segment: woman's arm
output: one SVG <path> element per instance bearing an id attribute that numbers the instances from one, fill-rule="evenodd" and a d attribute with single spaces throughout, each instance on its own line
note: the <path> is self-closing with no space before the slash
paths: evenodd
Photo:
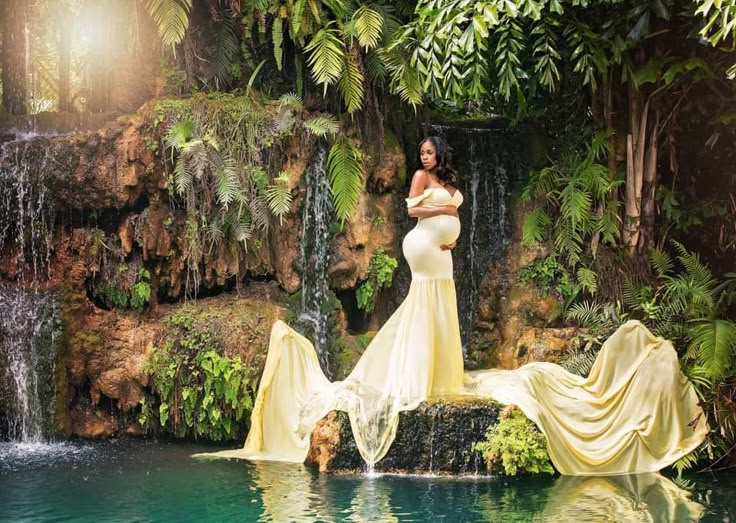
<path id="1" fill-rule="evenodd" d="M 451 205 L 436 207 L 428 207 L 416 206 L 409 208 L 407 212 L 410 217 L 419 217 L 423 218 L 446 214 L 458 217 L 458 212 L 456 207 Z M 418 169 L 413 176 L 409 196 L 411 198 L 421 195 L 425 190 L 428 180 L 428 175 L 423 171 Z"/>
<path id="2" fill-rule="evenodd" d="M 457 217 L 459 216 L 457 208 L 452 205 L 444 205 L 446 206 L 432 207 L 424 207 L 418 206 L 407 209 L 410 217 L 419 217 L 423 218 L 441 215 L 449 215 Z"/>

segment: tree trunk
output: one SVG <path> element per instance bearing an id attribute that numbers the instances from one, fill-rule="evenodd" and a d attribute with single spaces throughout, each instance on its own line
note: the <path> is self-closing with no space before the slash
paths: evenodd
<path id="1" fill-rule="evenodd" d="M 2 68 L 3 106 L 8 113 L 15 114 L 25 114 L 27 98 L 27 57 L 26 34 L 26 0 L 0 0 L 0 24 L 2 24 L 2 51 L 1 56 Z"/>
<path id="2" fill-rule="evenodd" d="M 629 85 L 629 133 L 627 137 L 627 171 L 625 193 L 625 215 L 623 230 L 623 241 L 629 255 L 634 255 L 639 239 L 641 223 L 641 203 L 644 174 L 645 154 L 647 142 L 648 117 L 650 101 L 649 96 L 644 102 L 642 93 Z"/>
<path id="3" fill-rule="evenodd" d="M 614 122 L 613 117 L 613 92 L 612 85 L 613 70 L 610 70 L 610 76 L 603 76 L 601 95 L 601 103 L 606 131 L 608 135 L 608 150 L 607 161 L 610 180 L 614 180 L 616 175 L 617 166 L 616 153 L 616 139 Z M 591 241 L 591 255 L 595 259 L 600 241 L 600 232 L 595 232 Z M 596 216 L 600 219 L 603 215 L 604 205 L 604 201 L 599 201 L 596 208 Z M 611 198 L 613 200 L 617 199 L 615 193 Z"/>
<path id="4" fill-rule="evenodd" d="M 72 26 L 73 20 L 67 7 L 59 6 L 59 40 L 58 44 L 59 64 L 59 87 L 58 89 L 59 99 L 58 110 L 64 112 L 68 112 L 72 111 L 70 93 L 70 66 L 71 58 Z"/>
<path id="5" fill-rule="evenodd" d="M 658 138 L 660 114 L 660 110 L 654 109 L 653 113 L 654 121 L 650 127 L 649 136 L 646 146 L 646 154 L 643 172 L 643 182 L 641 202 L 641 220 L 640 235 L 637 247 L 640 255 L 646 256 L 655 244 L 656 192 L 658 170 L 657 166 Z"/>

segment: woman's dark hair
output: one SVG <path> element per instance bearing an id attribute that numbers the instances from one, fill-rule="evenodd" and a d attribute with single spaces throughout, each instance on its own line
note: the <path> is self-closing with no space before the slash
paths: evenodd
<path id="1" fill-rule="evenodd" d="M 420 153 L 422 145 L 428 142 L 432 143 L 435 147 L 437 164 L 437 178 L 443 183 L 457 185 L 458 181 L 458 176 L 455 170 L 450 166 L 451 154 L 450 149 L 447 143 L 443 138 L 436 136 L 428 136 L 419 143 L 416 160 L 418 165 L 422 166 Z"/>

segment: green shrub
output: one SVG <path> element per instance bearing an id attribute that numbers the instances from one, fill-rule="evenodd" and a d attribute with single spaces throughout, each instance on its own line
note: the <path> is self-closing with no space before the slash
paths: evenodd
<path id="1" fill-rule="evenodd" d="M 152 378 L 153 388 L 156 396 L 142 399 L 139 423 L 149 429 L 162 429 L 179 437 L 189 436 L 220 440 L 241 437 L 252 410 L 256 381 L 251 369 L 237 357 L 229 358 L 217 353 L 209 331 L 196 329 L 194 320 L 185 314 L 176 314 L 164 320 L 170 327 L 171 336 L 163 347 L 155 349 L 146 363 L 145 370 Z"/>
<path id="2" fill-rule="evenodd" d="M 391 286 L 394 272 L 398 266 L 398 261 L 394 258 L 387 255 L 382 247 L 377 247 L 374 251 L 371 259 L 368 271 L 367 280 L 356 290 L 357 307 L 370 314 L 374 309 L 377 295 L 380 290 Z"/>
<path id="3" fill-rule="evenodd" d="M 527 418 L 518 408 L 513 408 L 496 424 L 491 426 L 486 434 L 486 440 L 473 444 L 473 449 L 482 453 L 490 471 L 498 471 L 502 469 L 505 474 L 514 476 L 521 472 L 535 474 L 543 472 L 553 474 L 554 472 L 547 449 L 545 437 L 532 421 Z"/>

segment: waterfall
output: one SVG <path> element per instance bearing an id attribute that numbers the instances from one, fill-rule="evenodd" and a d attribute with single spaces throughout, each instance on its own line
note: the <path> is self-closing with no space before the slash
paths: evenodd
<path id="1" fill-rule="evenodd" d="M 460 177 L 459 187 L 464 197 L 464 203 L 460 210 L 462 233 L 453 255 L 463 349 L 466 357 L 474 321 L 481 282 L 491 265 L 503 255 L 511 240 L 511 230 L 509 202 L 513 191 L 517 188 L 526 170 L 521 144 L 516 132 L 500 129 L 468 128 L 449 126 L 434 126 L 435 133 L 444 137 L 452 149 L 452 163 Z"/>
<path id="2" fill-rule="evenodd" d="M 319 357 L 322 369 L 328 377 L 332 377 L 329 349 L 329 295 L 328 282 L 329 248 L 332 220 L 332 195 L 326 174 L 326 145 L 320 141 L 305 174 L 306 192 L 303 208 L 302 220 L 303 226 L 301 246 L 301 274 L 302 284 L 300 309 L 297 316 L 297 321 L 301 330 L 312 340 Z"/>
<path id="3" fill-rule="evenodd" d="M 31 134 L 16 136 L 16 140 L 0 144 L 0 253 L 15 260 L 10 269 L 15 273 L 10 275 L 23 281 L 29 280 L 35 283 L 40 276 L 48 275 L 48 258 L 51 252 L 52 232 L 54 217 L 54 207 L 50 192 L 45 183 L 44 175 L 51 158 L 51 147 L 48 141 Z"/>
<path id="4" fill-rule="evenodd" d="M 0 369 L 6 369 L 0 377 L 0 413 L 1 418 L 4 410 L 7 433 L 11 440 L 23 442 L 40 442 L 50 427 L 44 426 L 53 418 L 55 391 L 55 362 L 60 335 L 60 311 L 55 293 L 51 292 L 0 286 Z"/>

